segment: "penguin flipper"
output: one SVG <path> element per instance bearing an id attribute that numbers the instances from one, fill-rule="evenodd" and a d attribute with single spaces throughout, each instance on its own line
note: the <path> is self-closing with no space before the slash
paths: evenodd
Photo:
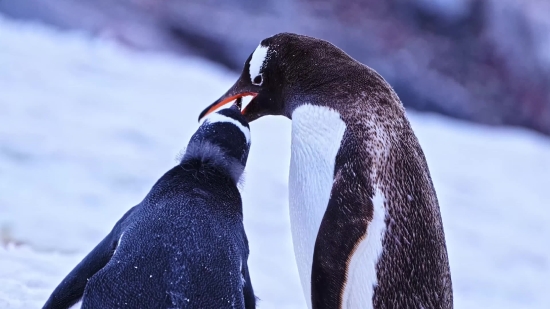
<path id="1" fill-rule="evenodd" d="M 344 288 L 347 280 L 348 266 L 355 250 L 365 234 L 374 212 L 372 193 L 368 191 L 369 186 L 362 174 L 356 173 L 350 168 L 340 168 L 335 172 L 334 181 L 327 207 L 317 235 L 314 250 L 311 280 L 311 294 L 312 308 L 341 308 L 344 300 Z M 346 166 L 342 162 L 345 158 L 344 154 L 339 153 L 336 159 L 337 166 Z"/>
<path id="2" fill-rule="evenodd" d="M 88 279 L 104 267 L 110 260 L 116 248 L 119 237 L 123 231 L 124 223 L 129 215 L 134 211 L 136 207 L 132 207 L 116 224 L 112 231 L 63 279 L 63 280 L 55 289 L 43 307 L 43 309 L 65 309 L 69 308 L 78 302 L 82 298 Z"/>

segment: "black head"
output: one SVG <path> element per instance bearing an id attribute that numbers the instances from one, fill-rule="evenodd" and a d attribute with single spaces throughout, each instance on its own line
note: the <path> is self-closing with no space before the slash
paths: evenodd
<path id="1" fill-rule="evenodd" d="M 236 99 L 248 96 L 254 97 L 249 104 L 242 109 L 242 113 L 249 122 L 266 115 L 283 115 L 290 118 L 293 110 L 302 102 L 313 99 L 309 97 L 331 91 L 335 81 L 340 80 L 343 74 L 353 74 L 348 69 L 350 62 L 356 62 L 340 49 L 328 42 L 318 39 L 306 36 L 288 33 L 282 33 L 263 40 L 246 61 L 241 75 L 237 81 L 222 97 L 212 104 L 201 113 L 199 120 L 222 106 Z"/>
<path id="2" fill-rule="evenodd" d="M 195 133 L 191 138 L 181 163 L 191 160 L 199 160 L 203 163 L 218 168 L 225 169 L 236 182 L 238 182 L 246 164 L 250 146 L 250 131 L 248 123 L 238 107 L 234 105 L 230 108 L 222 109 L 210 114 L 203 119 L 204 121 Z"/>

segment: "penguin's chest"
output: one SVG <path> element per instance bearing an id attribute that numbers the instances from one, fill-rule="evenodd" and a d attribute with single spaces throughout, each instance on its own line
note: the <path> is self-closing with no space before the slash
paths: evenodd
<path id="1" fill-rule="evenodd" d="M 343 138 L 346 126 L 339 113 L 327 107 L 317 106 L 307 104 L 297 108 L 292 115 L 292 125 L 291 158 L 289 180 L 289 197 L 291 228 L 296 259 L 303 289 L 309 308 L 311 308 L 311 271 L 315 242 L 322 219 L 329 201 L 334 177 L 335 160 Z"/>

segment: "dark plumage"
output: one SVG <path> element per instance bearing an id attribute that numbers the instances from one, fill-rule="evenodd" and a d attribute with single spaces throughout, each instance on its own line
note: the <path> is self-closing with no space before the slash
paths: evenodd
<path id="1" fill-rule="evenodd" d="M 68 308 L 82 298 L 82 308 L 255 308 L 255 300 L 247 266 L 249 248 L 243 225 L 242 204 L 237 185 L 246 163 L 249 149 L 249 142 L 239 127 L 232 123 L 206 120 L 193 136 L 180 163 L 162 176 L 142 202 L 128 211 L 116 224 L 108 236 L 92 250 L 57 287 L 43 308 Z M 239 122 L 248 131 L 248 125 L 236 107 L 218 113 Z"/>
<path id="2" fill-rule="evenodd" d="M 349 276 L 348 270 L 351 258 L 360 242 L 368 237 L 367 230 L 373 219 L 375 190 L 380 190 L 385 198 L 383 203 L 385 231 L 380 258 L 370 255 L 369 260 L 376 261 L 376 284 L 371 305 L 364 304 L 364 308 L 453 308 L 452 286 L 444 232 L 437 198 L 423 152 L 406 116 L 401 101 L 388 83 L 375 71 L 352 58 L 340 49 L 328 42 L 314 38 L 290 33 L 282 33 L 263 40 L 257 50 L 246 61 L 241 75 L 235 84 L 217 101 L 202 112 L 200 117 L 206 115 L 229 98 L 251 95 L 255 97 L 242 112 L 249 122 L 266 115 L 282 115 L 296 121 L 294 111 L 307 104 L 336 111 L 345 125 L 345 130 L 334 164 L 334 177 L 328 205 L 318 205 L 326 209 L 317 233 L 311 272 L 311 301 L 313 308 L 348 308 L 343 296 Z M 311 170 L 326 168 L 323 164 L 310 166 Z M 355 287 L 355 291 L 370 287 L 365 279 L 363 288 Z M 306 191 L 312 189 L 304 186 L 299 190 Z M 304 146 L 310 151 L 312 144 Z M 258 64 L 255 55 L 263 62 Z M 306 142 L 308 136 L 300 136 Z"/>

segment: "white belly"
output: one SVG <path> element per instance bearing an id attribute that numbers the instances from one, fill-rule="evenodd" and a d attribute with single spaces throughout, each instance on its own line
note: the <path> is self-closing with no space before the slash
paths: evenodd
<path id="1" fill-rule="evenodd" d="M 292 119 L 291 160 L 289 178 L 289 196 L 291 228 L 296 259 L 304 294 L 309 308 L 311 308 L 311 274 L 314 246 L 318 231 L 329 200 L 333 182 L 335 159 L 341 143 L 346 127 L 345 123 L 341 119 L 339 113 L 326 107 L 310 105 L 299 106 L 293 113 Z"/>
<path id="2" fill-rule="evenodd" d="M 312 308 L 311 301 L 311 275 L 314 247 L 320 225 L 328 204 L 333 183 L 335 161 L 346 127 L 345 123 L 341 119 L 339 113 L 329 108 L 310 105 L 303 105 L 295 110 L 292 116 L 291 158 L 289 180 L 289 196 L 291 228 L 296 259 L 304 294 L 309 308 Z M 357 247 L 348 265 L 348 278 L 344 288 L 342 303 L 342 308 L 372 308 L 372 296 L 377 283 L 376 270 L 376 265 L 382 252 L 382 239 L 386 229 L 385 220 L 384 196 L 380 190 L 376 190 L 373 199 L 374 210 L 373 219 L 369 224 L 365 236 Z"/>

